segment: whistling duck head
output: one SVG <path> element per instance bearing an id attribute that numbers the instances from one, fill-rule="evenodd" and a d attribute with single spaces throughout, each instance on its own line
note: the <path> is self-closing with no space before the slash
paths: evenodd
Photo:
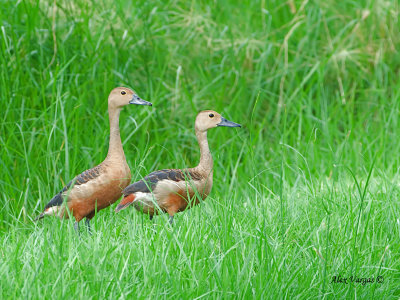
<path id="1" fill-rule="evenodd" d="M 241 127 L 241 125 L 228 120 L 224 118 L 218 113 L 214 111 L 210 110 L 206 110 L 208 111 L 203 111 L 198 114 L 195 123 L 195 127 L 197 131 L 207 131 L 208 129 L 220 126 L 231 127 Z"/>
<path id="2" fill-rule="evenodd" d="M 152 103 L 149 102 L 142 99 L 132 90 L 128 88 L 124 87 L 117 87 L 112 90 L 109 96 L 108 101 L 109 107 L 120 108 L 121 108 L 126 105 L 132 104 L 141 105 L 145 105 L 152 106 Z"/>

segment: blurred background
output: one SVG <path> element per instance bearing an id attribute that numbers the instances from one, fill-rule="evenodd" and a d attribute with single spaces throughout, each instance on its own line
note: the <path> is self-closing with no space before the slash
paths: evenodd
<path id="1" fill-rule="evenodd" d="M 95 4 L 84 1 L 5 1 L 0 9 L 1 21 L 0 95 L 2 110 L 0 125 L 1 134 L 0 179 L 4 219 L 11 208 L 17 215 L 23 206 L 31 211 L 42 201 L 41 206 L 68 180 L 81 171 L 102 161 L 107 152 L 108 132 L 107 96 L 111 89 L 120 85 L 132 87 L 143 98 L 153 102 L 154 108 L 126 107 L 122 113 L 120 123 L 125 152 L 132 169 L 140 176 L 155 168 L 192 166 L 198 162 L 198 152 L 193 129 L 194 118 L 199 110 L 212 109 L 245 126 L 239 131 L 220 129 L 210 132 L 209 137 L 217 168 L 222 165 L 228 178 L 237 163 L 247 181 L 255 176 L 263 182 L 276 179 L 268 169 L 280 173 L 282 157 L 288 166 L 307 163 L 311 176 L 331 176 L 334 164 L 345 164 L 359 172 L 376 158 L 376 165 L 390 174 L 398 174 L 400 145 L 398 141 L 400 96 L 399 71 L 399 3 L 395 1 L 290 1 L 206 1 L 101 1 Z M 295 174 L 286 174 L 286 179 L 297 178 Z"/>

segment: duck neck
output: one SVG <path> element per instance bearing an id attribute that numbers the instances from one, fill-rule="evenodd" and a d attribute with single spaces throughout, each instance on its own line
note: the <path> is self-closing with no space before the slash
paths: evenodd
<path id="1" fill-rule="evenodd" d="M 120 108 L 109 109 L 109 111 L 110 133 L 109 148 L 107 156 L 107 159 L 121 159 L 125 160 L 125 157 L 121 141 L 119 126 L 119 122 Z"/>
<path id="2" fill-rule="evenodd" d="M 200 150 L 200 162 L 197 168 L 208 173 L 212 172 L 213 164 L 213 160 L 209 147 L 207 137 L 207 132 L 205 131 L 196 131 L 196 136 L 199 144 Z"/>

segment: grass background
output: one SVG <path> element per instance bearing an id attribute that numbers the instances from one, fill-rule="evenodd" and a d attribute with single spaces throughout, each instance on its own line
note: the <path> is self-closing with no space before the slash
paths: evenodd
<path id="1" fill-rule="evenodd" d="M 0 298 L 113 298 L 270 298 L 360 298 L 397 299 L 400 295 L 400 206 L 399 202 L 400 104 L 400 31 L 398 1 L 318 1 L 97 1 L 5 1 L 0 5 L 0 192 Z M 198 163 L 199 153 L 193 130 L 194 118 L 199 110 L 214 109 L 229 119 L 244 125 L 241 129 L 217 128 L 209 132 L 209 141 L 215 161 L 214 188 L 204 203 L 177 216 L 173 229 L 168 225 L 167 216 L 157 217 L 153 223 L 133 209 L 114 215 L 113 207 L 100 212 L 93 221 L 94 232 L 91 237 L 83 231 L 81 241 L 74 232 L 71 220 L 46 219 L 36 224 L 32 221 L 52 196 L 75 175 L 103 160 L 107 152 L 108 140 L 107 96 L 110 90 L 119 85 L 131 86 L 145 99 L 153 102 L 153 108 L 128 106 L 121 114 L 120 125 L 125 152 L 135 181 L 155 169 L 193 166 Z M 365 278 L 383 276 L 384 283 L 333 284 L 332 277 L 339 276 Z"/>

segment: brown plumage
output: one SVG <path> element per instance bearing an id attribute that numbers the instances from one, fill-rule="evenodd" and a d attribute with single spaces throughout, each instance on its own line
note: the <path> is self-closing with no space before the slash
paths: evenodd
<path id="1" fill-rule="evenodd" d="M 44 211 L 35 219 L 40 219 L 47 215 L 56 215 L 60 217 L 68 217 L 67 208 L 76 221 L 75 227 L 78 231 L 78 222 L 85 218 L 89 227 L 89 220 L 94 216 L 95 212 L 107 207 L 113 203 L 121 197 L 122 191 L 129 183 L 131 179 L 131 173 L 124 154 L 121 141 L 119 129 L 119 115 L 122 107 L 129 104 L 146 105 L 152 105 L 152 104 L 139 98 L 130 88 L 120 87 L 112 90 L 108 99 L 108 105 L 110 128 L 110 137 L 108 154 L 105 160 L 100 164 L 84 172 L 77 176 L 70 182 L 56 195 L 55 195 L 45 207 Z"/>
<path id="2" fill-rule="evenodd" d="M 240 127 L 240 125 L 225 119 L 215 111 L 203 111 L 198 114 L 195 124 L 195 130 L 200 148 L 200 152 L 201 156 L 199 165 L 194 168 L 181 170 L 177 169 L 167 169 L 156 171 L 151 173 L 141 180 L 130 185 L 123 190 L 124 197 L 116 208 L 116 213 L 132 204 L 136 209 L 150 215 L 151 218 L 160 212 L 167 212 L 170 216 L 171 223 L 175 214 L 199 203 L 201 198 L 203 201 L 211 191 L 213 180 L 213 160 L 209 148 L 207 138 L 207 130 L 218 126 L 235 127 Z"/>

